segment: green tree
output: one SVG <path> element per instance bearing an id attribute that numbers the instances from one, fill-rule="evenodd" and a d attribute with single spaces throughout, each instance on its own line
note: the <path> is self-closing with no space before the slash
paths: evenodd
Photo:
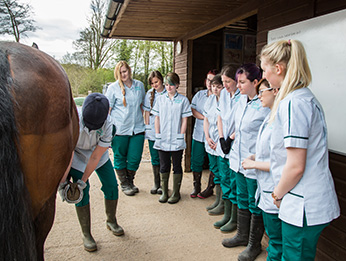
<path id="1" fill-rule="evenodd" d="M 116 50 L 115 47 L 117 43 L 116 41 L 110 41 L 102 37 L 101 35 L 103 27 L 103 20 L 105 16 L 106 9 L 104 0 L 91 0 L 91 17 L 88 19 L 89 23 L 89 27 L 80 32 L 79 38 L 74 43 L 75 48 L 78 50 L 78 56 L 82 58 L 87 66 L 91 69 L 96 70 L 105 67 L 107 64 L 115 54 Z"/>
<path id="2" fill-rule="evenodd" d="M 27 4 L 21 4 L 16 0 L 0 0 L 0 34 L 8 35 L 12 35 L 15 37 L 15 41 L 19 43 L 21 36 L 27 36 L 26 33 L 32 31 L 30 32 L 34 32 L 39 28 L 34 25 L 35 22 L 36 21 L 30 18 L 33 14 L 31 5 Z"/>

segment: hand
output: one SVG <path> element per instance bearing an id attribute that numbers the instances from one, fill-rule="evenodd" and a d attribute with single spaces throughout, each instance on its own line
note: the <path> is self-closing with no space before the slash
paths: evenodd
<path id="1" fill-rule="evenodd" d="M 207 139 L 208 144 L 211 149 L 216 150 L 216 145 L 214 141 L 210 138 Z"/>
<path id="2" fill-rule="evenodd" d="M 275 204 L 277 208 L 280 208 L 281 203 L 281 199 L 280 201 L 274 200 L 274 204 Z"/>
<path id="3" fill-rule="evenodd" d="M 86 188 L 87 184 L 83 181 L 79 179 L 76 183 L 78 184 L 76 185 L 80 188 L 78 189 L 84 190 L 82 189 Z"/>
<path id="4" fill-rule="evenodd" d="M 64 181 L 65 182 L 59 184 L 58 189 L 59 194 L 62 200 L 63 203 L 66 200 L 64 194 L 65 188 L 70 182 L 71 181 L 68 180 Z"/>
<path id="5" fill-rule="evenodd" d="M 231 148 L 232 139 L 229 137 L 227 137 L 226 141 L 223 136 L 221 139 L 220 137 L 220 142 L 222 150 L 225 153 L 223 154 L 228 154 Z"/>
<path id="6" fill-rule="evenodd" d="M 242 163 L 242 167 L 245 169 L 254 169 L 255 167 L 255 161 L 251 159 L 250 160 L 251 155 L 249 158 L 244 159 L 244 161 Z"/>

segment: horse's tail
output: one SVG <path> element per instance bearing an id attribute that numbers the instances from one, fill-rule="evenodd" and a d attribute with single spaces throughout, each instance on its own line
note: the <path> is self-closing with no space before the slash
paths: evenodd
<path id="1" fill-rule="evenodd" d="M 2 49 L 0 52 L 0 145 L 0 260 L 37 260 L 34 226 L 30 205 L 30 197 L 25 185 L 24 178 L 17 149 L 19 143 L 14 111 L 13 98 L 11 94 L 10 88 L 12 84 L 12 79 L 10 73 L 10 67 L 7 56 Z"/>

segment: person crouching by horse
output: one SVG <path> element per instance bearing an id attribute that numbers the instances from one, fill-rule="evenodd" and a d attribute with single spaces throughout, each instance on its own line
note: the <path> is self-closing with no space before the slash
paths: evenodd
<path id="1" fill-rule="evenodd" d="M 113 125 L 109 119 L 108 115 L 109 109 L 109 103 L 107 98 L 103 95 L 99 93 L 91 93 L 85 100 L 81 109 L 78 108 L 80 130 L 78 142 L 75 148 L 71 168 L 67 177 L 72 177 L 74 183 L 75 181 L 80 190 L 83 190 L 83 196 L 80 202 L 75 205 L 77 214 L 83 235 L 84 250 L 91 252 L 97 250 L 96 242 L 91 234 L 89 194 L 90 185 L 88 179 L 93 172 L 95 170 L 102 184 L 101 190 L 103 191 L 105 200 L 105 209 L 107 218 L 106 225 L 108 229 L 112 231 L 114 235 L 119 236 L 124 235 L 124 230 L 118 225 L 116 217 L 116 211 L 118 200 L 118 185 L 113 167 L 109 158 L 108 149 L 111 146 L 112 138 Z M 65 181 L 59 185 L 59 192 L 67 185 L 69 181 Z M 64 194 L 62 198 L 64 201 Z"/>

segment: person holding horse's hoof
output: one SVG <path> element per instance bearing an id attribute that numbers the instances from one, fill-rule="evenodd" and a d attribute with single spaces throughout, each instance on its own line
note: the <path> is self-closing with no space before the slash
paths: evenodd
<path id="1" fill-rule="evenodd" d="M 90 217 L 89 191 L 90 187 L 88 178 L 95 170 L 101 182 L 105 200 L 105 209 L 107 218 L 106 225 L 108 229 L 112 231 L 114 235 L 119 236 L 124 234 L 122 227 L 118 225 L 116 217 L 116 211 L 118 200 L 118 185 L 113 167 L 109 158 L 108 149 L 111 144 L 113 136 L 113 125 L 109 119 L 108 115 L 109 109 L 109 103 L 107 98 L 103 95 L 99 93 L 91 93 L 84 101 L 82 108 L 78 108 L 80 132 L 78 142 L 74 151 L 74 155 L 72 160 L 71 169 L 64 175 L 72 178 L 79 190 L 83 191 L 81 198 L 75 201 L 77 214 L 83 235 L 84 249 L 90 252 L 97 250 L 97 246 L 95 241 L 91 234 Z M 60 193 L 63 186 L 69 183 L 64 181 L 67 179 L 63 178 L 58 191 L 63 198 L 69 194 Z"/>

